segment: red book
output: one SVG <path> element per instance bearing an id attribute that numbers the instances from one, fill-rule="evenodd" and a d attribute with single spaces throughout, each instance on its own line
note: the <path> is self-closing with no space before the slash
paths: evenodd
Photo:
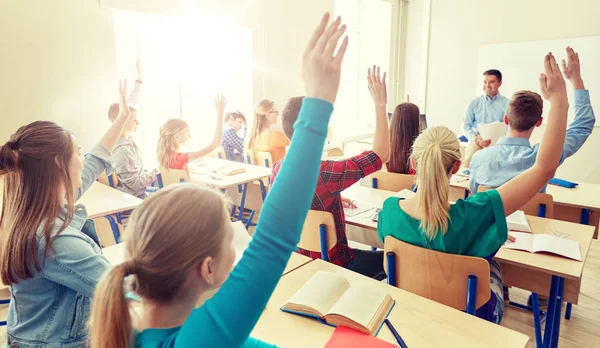
<path id="1" fill-rule="evenodd" d="M 332 336 L 324 348 L 347 348 L 358 347 L 381 348 L 396 348 L 397 346 L 372 336 L 350 328 L 341 326 L 338 326 L 335 330 Z"/>

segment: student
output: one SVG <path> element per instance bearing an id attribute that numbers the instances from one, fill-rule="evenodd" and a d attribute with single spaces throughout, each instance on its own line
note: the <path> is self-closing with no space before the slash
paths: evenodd
<path id="1" fill-rule="evenodd" d="M 389 133 L 386 107 L 387 103 L 387 92 L 385 80 L 385 72 L 381 80 L 379 69 L 374 66 L 373 70 L 369 69 L 368 78 L 368 86 L 375 104 L 376 118 L 376 126 L 372 151 L 367 151 L 348 159 L 341 161 L 322 161 L 320 166 L 319 175 L 311 207 L 312 210 L 327 211 L 332 213 L 335 222 L 337 241 L 335 245 L 329 252 L 330 262 L 370 277 L 385 278 L 385 274 L 383 270 L 383 251 L 366 251 L 349 247 L 345 229 L 345 218 L 341 193 L 345 189 L 351 186 L 363 178 L 381 169 L 383 163 L 387 162 L 390 150 L 389 145 Z M 297 121 L 303 97 L 297 97 L 289 100 L 283 112 L 282 120 L 285 133 L 291 140 L 295 134 L 292 126 Z M 275 162 L 271 179 L 271 183 L 275 182 L 279 175 L 278 173 L 284 161 Z M 297 252 L 315 259 L 321 258 L 321 253 L 301 249 Z"/>
<path id="2" fill-rule="evenodd" d="M 391 197 L 385 201 L 378 219 L 378 233 L 381 240 L 390 236 L 414 245 L 443 252 L 484 258 L 490 262 L 490 279 L 492 293 L 489 302 L 477 310 L 477 316 L 496 323 L 500 323 L 504 309 L 502 277 L 500 267 L 493 257 L 508 237 L 505 217 L 517 210 L 537 193 L 554 174 L 558 166 L 565 133 L 568 105 L 564 79 L 552 54 L 545 56 L 544 71 L 540 78 L 541 92 L 550 103 L 549 122 L 542 141 L 537 159 L 533 166 L 495 190 L 478 193 L 464 200 L 460 199 L 454 204 L 448 203 L 449 179 L 461 166 L 459 141 L 454 133 L 445 127 L 435 127 L 427 129 L 416 139 L 411 157 L 411 165 L 416 171 L 418 189 L 415 196 L 407 199 Z"/>
<path id="3" fill-rule="evenodd" d="M 303 58 L 303 75 L 307 95 L 296 128 L 296 139 L 292 143 L 278 182 L 274 184 L 265 201 L 259 223 L 248 248 L 235 268 L 231 271 L 235 256 L 232 241 L 233 234 L 229 214 L 222 195 L 218 192 L 200 185 L 184 184 L 170 186 L 151 196 L 134 212 L 126 232 L 126 261 L 108 272 L 98 287 L 92 310 L 91 331 L 91 347 L 164 347 L 273 347 L 248 337 L 262 313 L 284 270 L 292 251 L 296 249 L 317 179 L 319 162 L 339 84 L 341 65 L 348 41 L 345 37 L 336 56 L 333 51 L 345 30 L 338 19 L 326 29 L 329 16 L 325 15 L 312 37 Z M 134 288 L 142 300 L 137 327 L 134 329 L 123 288 L 123 279 L 132 275 Z M 216 294 L 199 308 L 195 308 L 203 293 L 220 287 Z"/>
<path id="4" fill-rule="evenodd" d="M 105 169 L 110 167 L 111 152 L 118 140 L 124 125 L 128 122 L 130 114 L 126 99 L 126 84 L 120 87 L 120 106 L 119 115 L 97 145 L 83 158 L 78 142 L 72 134 L 55 123 L 44 121 L 37 121 L 19 128 L 0 149 L 0 174 L 4 174 L 3 206 L 1 215 L 0 274 L 3 283 L 9 286 L 11 294 L 7 324 L 7 344 L 12 347 L 83 347 L 88 340 L 87 322 L 92 294 L 101 275 L 110 265 L 102 254 L 97 234 L 84 206 L 74 204 Z"/>
<path id="5" fill-rule="evenodd" d="M 420 133 L 420 121 L 419 117 L 420 113 L 418 106 L 408 102 L 397 105 L 392 115 L 390 125 L 390 157 L 389 162 L 385 165 L 389 172 L 401 174 L 414 174 L 414 170 L 410 169 L 409 159 L 412 149 L 413 143 Z"/>
<path id="6" fill-rule="evenodd" d="M 253 125 L 248 146 L 252 162 L 259 163 L 257 152 L 269 152 L 273 163 L 283 159 L 286 153 L 286 147 L 291 143 L 282 130 L 273 130 L 269 128 L 276 123 L 279 112 L 272 100 L 263 99 L 256 104 Z"/>
<path id="7" fill-rule="evenodd" d="M 245 116 L 241 112 L 238 111 L 234 112 L 230 112 L 225 115 L 225 119 L 227 120 L 226 126 L 223 132 L 221 144 L 224 150 L 227 160 L 234 161 L 240 161 L 242 154 L 243 156 L 244 143 L 247 131 Z M 243 135 L 241 138 L 238 134 L 241 129 L 243 129 Z"/>
<path id="8" fill-rule="evenodd" d="M 535 128 L 542 124 L 542 113 L 543 103 L 541 98 L 537 93 L 526 91 L 515 92 L 503 121 L 509 126 L 506 137 L 499 139 L 495 146 L 483 150 L 476 153 L 471 160 L 470 173 L 470 187 L 473 192 L 477 192 L 479 184 L 494 188 L 501 185 L 533 165 L 538 154 L 540 144 L 530 145 L 530 137 Z M 580 73 L 580 64 L 578 54 L 571 48 L 567 47 L 568 65 L 563 61 L 563 66 L 565 77 L 573 86 L 575 97 L 574 113 L 575 117 L 567 129 L 566 136 L 561 152 L 560 163 L 577 152 L 583 145 L 592 132 L 595 122 L 595 117 L 590 100 L 589 93 L 585 88 Z M 546 191 L 544 186 L 542 192 Z"/>
<path id="9" fill-rule="evenodd" d="M 463 121 L 463 133 L 468 138 L 469 142 L 465 155 L 465 166 L 468 167 L 473 154 L 482 148 L 486 148 L 491 144 L 491 140 L 483 140 L 477 130 L 477 125 L 498 122 L 502 122 L 508 106 L 509 100 L 499 93 L 499 89 L 502 84 L 502 73 L 498 70 L 493 69 L 484 72 L 484 87 L 483 85 L 484 94 L 471 101 L 467 107 Z"/>
<path id="10" fill-rule="evenodd" d="M 189 143 L 191 137 L 189 127 L 186 121 L 181 118 L 173 118 L 168 120 L 160 129 L 160 137 L 157 148 L 157 159 L 161 167 L 170 169 L 187 170 L 188 163 L 199 159 L 206 156 L 220 146 L 222 135 L 224 110 L 226 102 L 222 95 L 218 95 L 215 101 L 215 107 L 217 115 L 217 126 L 212 140 L 210 144 L 201 150 L 194 152 L 180 152 L 182 145 Z"/>
<path id="11" fill-rule="evenodd" d="M 143 199 L 147 196 L 146 189 L 155 179 L 155 172 L 145 170 L 142 158 L 142 154 L 131 136 L 131 134 L 136 132 L 139 122 L 137 118 L 137 112 L 136 108 L 139 108 L 141 90 L 143 81 L 141 65 L 138 59 L 136 66 L 138 71 L 138 77 L 134 89 L 129 97 L 128 101 L 130 116 L 129 120 L 125 125 L 118 141 L 113 151 L 111 162 L 117 176 L 118 182 L 116 189 Z M 119 103 L 114 103 L 109 107 L 108 116 L 111 122 L 115 121 L 119 114 Z"/>

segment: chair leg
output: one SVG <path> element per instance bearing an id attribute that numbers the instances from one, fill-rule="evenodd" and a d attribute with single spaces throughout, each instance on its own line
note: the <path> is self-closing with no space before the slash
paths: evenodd
<path id="1" fill-rule="evenodd" d="M 567 303 L 565 314 L 565 318 L 566 320 L 570 320 L 572 307 L 572 303 Z"/>
<path id="2" fill-rule="evenodd" d="M 532 293 L 532 305 L 534 324 L 534 329 L 536 341 L 536 347 L 543 347 L 542 337 L 541 330 L 541 326 L 539 306 L 538 297 L 537 293 Z"/>
<path id="3" fill-rule="evenodd" d="M 377 249 L 377 247 L 373 246 L 371 248 L 372 251 L 376 251 Z"/>

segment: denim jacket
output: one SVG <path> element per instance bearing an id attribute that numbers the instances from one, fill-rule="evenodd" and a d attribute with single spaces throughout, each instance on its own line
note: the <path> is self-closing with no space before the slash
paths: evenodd
<path id="1" fill-rule="evenodd" d="M 87 211 L 83 205 L 76 205 L 73 219 L 66 229 L 58 234 L 45 260 L 42 258 L 45 245 L 42 229 L 38 229 L 38 255 L 43 268 L 30 279 L 20 281 L 10 286 L 11 294 L 7 325 L 8 347 L 43 348 L 65 347 L 85 347 L 88 339 L 87 321 L 90 315 L 92 296 L 98 281 L 103 272 L 110 267 L 108 260 L 103 256 L 92 220 L 87 219 Z M 97 145 L 85 157 L 85 163 L 82 174 L 82 187 L 76 190 L 74 199 L 79 199 L 92 184 L 105 168 L 110 168 L 110 153 L 102 145 Z M 53 234 L 57 234 L 64 221 L 67 209 L 63 209 L 61 216 L 55 220 Z"/>

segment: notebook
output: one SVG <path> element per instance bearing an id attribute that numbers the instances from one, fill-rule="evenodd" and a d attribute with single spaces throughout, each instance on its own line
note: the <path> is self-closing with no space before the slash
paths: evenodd
<path id="1" fill-rule="evenodd" d="M 531 232 L 529 224 L 524 212 L 519 210 L 506 217 L 507 224 L 508 230 L 512 231 Z"/>
<path id="2" fill-rule="evenodd" d="M 509 234 L 515 237 L 515 242 L 506 241 L 503 248 L 527 251 L 534 253 L 544 252 L 553 254 L 579 261 L 583 261 L 582 260 L 579 244 L 577 241 L 562 238 L 548 234 L 534 234 L 518 232 L 510 232 Z"/>
<path id="3" fill-rule="evenodd" d="M 245 173 L 246 169 L 242 166 L 236 165 L 232 162 L 233 163 L 218 162 L 214 162 L 203 166 L 202 168 L 212 172 L 218 174 L 225 176 L 230 176 L 238 174 Z"/>
<path id="4" fill-rule="evenodd" d="M 343 150 L 340 147 L 331 145 L 326 145 L 323 151 L 323 155 L 334 157 L 332 156 L 343 156 L 344 154 Z"/>
<path id="5" fill-rule="evenodd" d="M 282 311 L 314 318 L 325 324 L 333 326 L 346 326 L 367 334 L 376 335 L 395 303 L 389 294 L 376 289 L 372 286 L 358 282 L 353 284 L 344 276 L 336 273 L 320 271 L 312 276 L 281 308 Z"/>
<path id="6" fill-rule="evenodd" d="M 384 348 L 395 348 L 395 345 L 356 330 L 343 326 L 339 326 L 334 331 L 333 335 L 327 343 L 325 348 L 351 348 L 355 347 Z"/>
<path id="7" fill-rule="evenodd" d="M 374 209 L 372 206 L 366 205 L 360 202 L 354 201 L 354 205 L 356 205 L 356 208 L 344 208 L 344 212 L 345 216 L 350 217 L 352 217 L 360 214 L 367 211 Z"/>
<path id="8" fill-rule="evenodd" d="M 240 260 L 245 250 L 247 249 L 252 238 L 249 234 L 244 225 L 241 221 L 237 221 L 231 223 L 233 230 L 233 236 L 232 243 L 235 251 L 236 257 L 234 263 L 235 266 Z"/>

